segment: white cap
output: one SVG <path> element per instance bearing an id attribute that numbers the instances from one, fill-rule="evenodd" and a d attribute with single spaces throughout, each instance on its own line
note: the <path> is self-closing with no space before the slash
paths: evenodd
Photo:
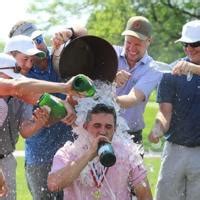
<path id="1" fill-rule="evenodd" d="M 10 55 L 4 53 L 0 53 L 0 72 L 1 72 L 7 75 L 12 78 L 24 78 L 24 76 L 19 73 L 15 73 L 13 69 L 1 69 L 6 67 L 15 68 L 16 64 L 16 60 Z"/>
<path id="2" fill-rule="evenodd" d="M 31 56 L 35 55 L 39 57 L 44 58 L 46 56 L 45 52 L 38 50 L 35 45 L 33 41 L 30 37 L 23 35 L 18 35 L 9 39 L 6 44 L 4 50 L 5 53 L 8 53 L 12 51 L 18 51 L 26 55 Z"/>
<path id="3" fill-rule="evenodd" d="M 185 24 L 182 29 L 182 34 L 181 38 L 174 42 L 179 42 L 192 43 L 200 41 L 200 20 L 193 20 L 195 21 L 191 21 Z"/>

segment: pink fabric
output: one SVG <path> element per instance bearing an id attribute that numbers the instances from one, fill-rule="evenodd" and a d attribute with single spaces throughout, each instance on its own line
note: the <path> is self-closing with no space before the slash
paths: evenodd
<path id="1" fill-rule="evenodd" d="M 130 194 L 128 186 L 128 182 L 133 186 L 134 186 L 141 182 L 146 176 L 146 171 L 139 157 L 135 155 L 135 149 L 131 147 L 134 146 L 132 142 L 130 144 L 124 143 L 120 140 L 116 140 L 112 142 L 112 143 L 116 156 L 117 160 L 114 166 L 110 167 L 107 172 L 102 183 L 100 188 L 97 188 L 94 181 L 90 171 L 91 167 L 90 167 L 94 162 L 97 169 L 99 165 L 102 165 L 98 162 L 98 158 L 88 164 L 81 174 L 77 180 L 75 180 L 71 186 L 64 189 L 64 200 L 93 200 L 97 199 L 106 200 L 130 200 Z M 54 172 L 68 164 L 71 160 L 76 160 L 84 150 L 85 146 L 82 146 L 82 152 L 78 153 L 75 149 L 74 144 L 66 143 L 56 154 L 54 158 L 51 172 Z M 99 199 L 97 194 L 99 190 L 100 194 Z"/>

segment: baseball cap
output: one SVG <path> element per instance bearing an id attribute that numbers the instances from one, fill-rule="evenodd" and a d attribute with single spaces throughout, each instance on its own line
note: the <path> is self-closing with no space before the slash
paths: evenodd
<path id="1" fill-rule="evenodd" d="M 189 22 L 184 25 L 183 26 L 182 30 L 182 34 L 181 38 L 174 42 L 179 42 L 192 43 L 200 41 L 200 20 L 194 20 Z"/>
<path id="2" fill-rule="evenodd" d="M 16 60 L 10 55 L 4 53 L 0 53 L 0 72 L 2 72 L 12 78 L 24 78 L 24 76 L 19 73 L 15 73 L 14 70 L 14 69 L 16 66 Z M 8 68 L 9 69 L 4 69 L 4 68 Z"/>
<path id="3" fill-rule="evenodd" d="M 18 51 L 26 55 L 31 56 L 35 55 L 41 58 L 44 58 L 46 56 L 45 52 L 38 50 L 35 45 L 33 41 L 30 37 L 23 35 L 18 35 L 9 39 L 6 44 L 4 50 L 5 53 L 8 53 L 12 51 Z"/>
<path id="4" fill-rule="evenodd" d="M 123 35 L 127 35 L 136 37 L 142 40 L 146 40 L 147 38 L 151 37 L 152 27 L 151 22 L 150 24 L 149 20 L 142 16 L 134 16 L 129 19 L 127 23 L 126 28 L 122 34 Z"/>

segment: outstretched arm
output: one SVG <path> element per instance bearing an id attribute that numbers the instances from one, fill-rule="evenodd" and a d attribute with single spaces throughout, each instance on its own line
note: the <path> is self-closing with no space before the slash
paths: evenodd
<path id="1" fill-rule="evenodd" d="M 72 89 L 72 82 L 74 78 L 73 76 L 67 83 L 59 83 L 51 82 L 40 80 L 26 78 L 24 79 L 6 79 L 0 78 L 0 96 L 14 96 L 19 98 L 30 104 L 35 104 L 39 98 L 44 92 L 55 93 L 65 93 L 77 96 L 80 96 L 77 92 Z"/>
<path id="2" fill-rule="evenodd" d="M 179 75 L 183 74 L 188 75 L 186 74 L 191 73 L 195 74 L 200 75 L 200 65 L 195 64 L 190 62 L 184 61 L 179 61 L 174 67 L 172 71 L 173 74 Z"/>

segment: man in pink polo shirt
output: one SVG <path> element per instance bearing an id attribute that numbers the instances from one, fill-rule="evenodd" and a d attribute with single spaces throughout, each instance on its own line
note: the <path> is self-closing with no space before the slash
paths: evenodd
<path id="1" fill-rule="evenodd" d="M 120 136 L 117 132 L 117 119 L 114 107 L 102 103 L 98 103 L 89 109 L 83 128 L 78 130 L 80 134 L 74 143 L 68 142 L 60 149 L 58 151 L 54 157 L 53 166 L 48 178 L 48 186 L 51 191 L 56 191 L 64 189 L 64 199 L 77 200 L 95 200 L 99 199 L 104 200 L 117 200 L 115 199 L 124 200 L 131 200 L 130 188 L 134 188 L 136 195 L 139 200 L 152 200 L 152 194 L 146 177 L 147 175 L 136 147 L 132 143 L 131 138 L 125 138 L 124 136 Z M 116 163 L 110 167 L 106 167 L 101 164 L 99 160 L 99 156 L 97 155 L 98 149 L 98 145 L 100 141 L 104 141 L 111 142 L 116 158 Z M 81 113 L 77 113 L 78 117 Z"/>

